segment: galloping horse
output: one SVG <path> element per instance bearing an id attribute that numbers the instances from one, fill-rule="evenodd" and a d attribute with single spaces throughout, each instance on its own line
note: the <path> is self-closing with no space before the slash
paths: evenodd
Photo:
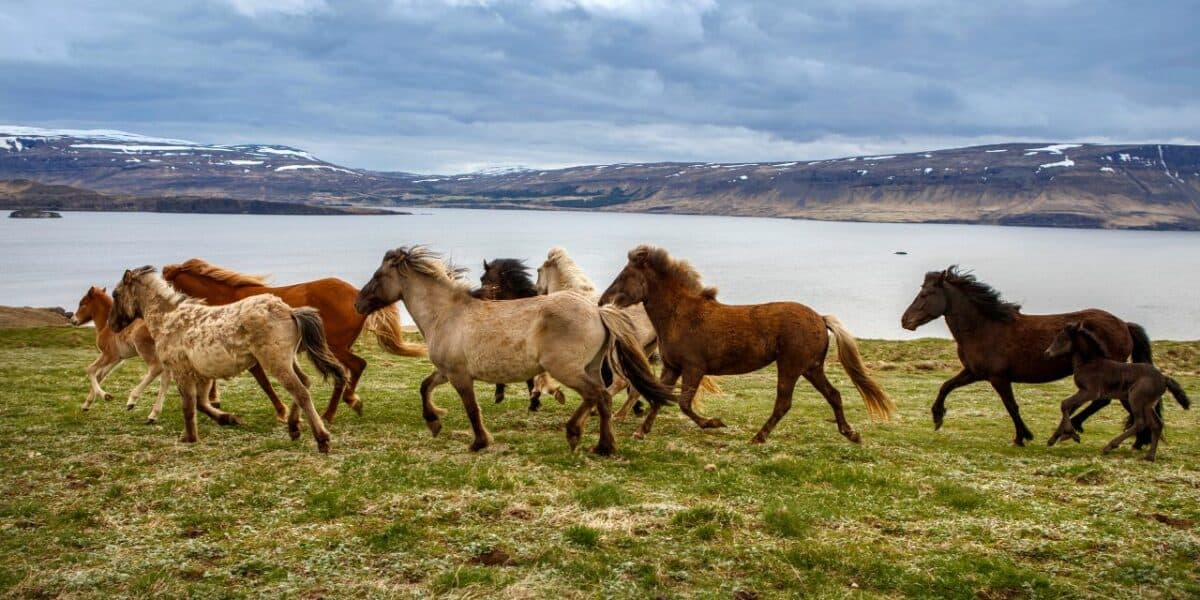
<path id="1" fill-rule="evenodd" d="M 662 382 L 671 387 L 682 374 L 683 388 L 679 400 L 680 409 L 702 428 L 725 427 L 719 419 L 703 417 L 692 408 L 692 400 L 704 374 L 739 374 L 755 371 L 775 362 L 778 370 L 777 391 L 774 411 L 751 442 L 763 444 L 776 424 L 790 409 L 796 380 L 803 375 L 831 404 L 840 433 L 854 443 L 861 439 L 844 418 L 841 396 L 824 375 L 824 366 L 831 330 L 837 341 L 838 358 L 874 418 L 889 419 L 895 411 L 891 400 L 866 372 L 853 337 L 833 315 L 821 315 L 799 303 L 787 302 L 734 306 L 717 302 L 715 288 L 704 287 L 696 270 L 686 261 L 674 259 L 664 249 L 642 245 L 629 252 L 627 265 L 600 298 L 601 305 L 611 303 L 624 308 L 642 302 L 658 334 L 663 365 Z M 635 436 L 641 438 L 649 432 L 659 408 L 653 405 Z"/>
<path id="2" fill-rule="evenodd" d="M 538 267 L 536 286 L 538 293 L 547 294 L 562 291 L 574 291 L 586 294 L 591 298 L 598 300 L 599 294 L 592 281 L 562 247 L 554 247 L 549 250 L 546 260 Z M 624 309 L 634 325 L 638 340 L 642 343 L 643 351 L 649 356 L 657 350 L 658 336 L 650 319 L 643 305 L 639 303 Z M 614 415 L 617 419 L 624 419 L 632 406 L 636 415 L 642 413 L 637 391 L 629 386 L 623 379 L 617 379 L 609 388 L 610 395 L 615 395 L 623 390 L 627 390 L 627 400 Z M 720 393 L 720 388 L 711 377 L 705 376 L 701 381 L 701 389 L 711 393 Z"/>
<path id="3" fill-rule="evenodd" d="M 1183 409 L 1190 409 L 1190 401 L 1177 381 L 1163 374 L 1151 364 L 1118 362 L 1105 358 L 1109 353 L 1100 339 L 1092 332 L 1088 323 L 1069 322 L 1044 352 L 1048 358 L 1068 356 L 1072 359 L 1073 377 L 1079 391 L 1061 403 L 1062 415 L 1059 427 L 1047 442 L 1051 447 L 1059 440 L 1069 438 L 1079 441 L 1079 436 L 1071 421 L 1072 412 L 1086 402 L 1106 397 L 1119 397 L 1130 411 L 1133 421 L 1122 433 L 1108 443 L 1102 451 L 1106 454 L 1117 448 L 1126 438 L 1143 431 L 1149 431 L 1151 446 L 1144 460 L 1155 461 L 1158 444 L 1162 436 L 1161 398 L 1168 389 Z"/>
<path id="4" fill-rule="evenodd" d="M 1134 362 L 1152 363 L 1150 340 L 1143 328 L 1098 309 L 1089 309 L 1066 314 L 1023 315 L 1018 304 L 1003 301 L 998 291 L 952 265 L 945 270 L 926 273 L 920 292 L 902 316 L 901 323 L 905 329 L 913 330 L 939 317 L 944 317 L 957 346 L 958 356 L 963 366 L 961 371 L 942 385 L 931 408 L 935 429 L 943 425 L 946 398 L 953 389 L 982 380 L 988 381 L 999 395 L 1017 430 L 1012 443 L 1019 446 L 1035 438 L 1022 419 L 1012 389 L 1012 383 L 1043 383 L 1058 380 L 1073 373 L 1070 356 L 1048 357 L 1042 352 L 1068 323 L 1085 321 L 1108 350 L 1107 358 L 1123 361 L 1132 353 Z M 1110 403 L 1111 399 L 1103 397 L 1072 419 L 1076 429 L 1082 432 L 1082 423 L 1091 414 Z M 1145 431 L 1138 434 L 1138 447 L 1150 441 Z"/>
<path id="5" fill-rule="evenodd" d="M 591 409 L 596 407 L 600 420 L 599 442 L 593 451 L 604 456 L 616 450 L 611 421 L 611 400 L 601 377 L 601 366 L 605 359 L 655 405 L 675 401 L 670 389 L 656 380 L 634 334 L 628 317 L 613 307 L 598 307 L 583 294 L 565 293 L 499 302 L 484 301 L 471 297 L 468 283 L 434 253 L 420 246 L 398 248 L 387 252 L 371 280 L 360 290 L 355 309 L 365 314 L 401 299 L 428 343 L 430 359 L 438 370 L 421 384 L 424 418 L 434 436 L 441 428 L 439 411 L 431 404 L 428 393 L 431 386 L 448 380 L 460 395 L 475 434 L 470 449 L 477 452 L 491 444 L 492 438 L 484 426 L 474 391 L 474 380 L 501 383 L 524 381 L 544 371 L 580 394 L 583 402 L 565 426 L 569 447 L 576 448 Z"/>
<path id="6" fill-rule="evenodd" d="M 280 287 L 269 287 L 263 278 L 218 267 L 196 257 L 179 264 L 168 265 L 163 270 L 163 277 L 177 289 L 190 296 L 203 299 L 212 305 L 222 305 L 260 294 L 273 294 L 292 307 L 310 306 L 318 310 L 330 349 L 339 362 L 346 366 L 350 374 L 347 383 L 335 385 L 329 404 L 322 416 L 327 422 L 333 423 L 340 399 L 361 415 L 364 406 L 355 391 L 358 381 L 367 365 L 366 361 L 352 352 L 352 347 L 364 328 L 374 334 L 381 347 L 393 354 L 408 357 L 425 356 L 425 348 L 419 344 L 406 343 L 402 337 L 398 309 L 394 306 L 383 306 L 365 317 L 354 311 L 354 300 L 358 292 L 357 288 L 340 279 L 326 278 Z M 250 371 L 275 407 L 278 421 L 286 420 L 286 410 L 261 367 L 253 366 Z"/>
<path id="7" fill-rule="evenodd" d="M 85 411 L 89 410 L 96 397 L 111 399 L 111 395 L 101 388 L 100 383 L 126 359 L 136 355 L 140 356 L 148 367 L 148 372 L 129 394 L 125 409 L 132 410 L 144 389 L 164 371 L 155 350 L 154 341 L 144 322 L 137 321 L 120 333 L 113 332 L 107 324 L 114 302 L 104 288 L 91 287 L 81 300 L 71 319 L 73 325 L 82 325 L 95 320 L 96 345 L 101 354 L 86 370 L 90 391 L 81 408 Z M 160 380 L 159 395 L 159 405 L 167 392 L 168 385 Z"/>
<path id="8" fill-rule="evenodd" d="M 484 260 L 481 278 L 481 287 L 471 292 L 472 297 L 488 300 L 509 300 L 532 297 L 539 294 L 530 275 L 528 267 L 523 260 L 511 258 L 500 258 L 490 261 Z M 540 406 L 540 397 L 543 391 L 551 392 L 560 403 L 565 402 L 565 397 L 554 381 L 548 381 L 547 377 L 538 375 L 544 382 L 541 388 L 535 385 L 535 378 L 526 381 L 530 401 L 529 411 L 537 411 Z M 504 401 L 505 384 L 500 383 L 495 385 L 495 403 Z"/>
<path id="9" fill-rule="evenodd" d="M 333 377 L 337 386 L 345 385 L 346 371 L 329 350 L 317 311 L 309 307 L 294 309 L 272 295 L 258 295 L 225 305 L 209 306 L 175 290 L 148 265 L 125 273 L 113 294 L 114 307 L 109 319 L 109 326 L 118 333 L 141 317 L 154 338 L 159 355 L 167 370 L 164 379 L 174 377 L 181 395 L 185 427 L 183 442 L 198 442 L 195 414 L 196 406 L 221 425 L 232 425 L 240 422 L 234 414 L 222 412 L 208 403 L 208 394 L 217 379 L 229 378 L 257 365 L 276 378 L 295 399 L 287 420 L 290 437 L 294 440 L 300 436 L 298 422 L 300 408 L 304 411 L 320 452 L 329 452 L 330 436 L 312 403 L 307 389 L 308 383 L 296 360 L 298 351 L 305 350 L 321 375 Z"/>

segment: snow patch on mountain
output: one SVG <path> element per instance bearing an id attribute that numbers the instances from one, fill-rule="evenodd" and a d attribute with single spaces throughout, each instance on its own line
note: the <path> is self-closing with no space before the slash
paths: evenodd
<path id="1" fill-rule="evenodd" d="M 281 172 L 299 170 L 306 170 L 325 169 L 333 171 L 342 172 L 354 175 L 360 175 L 357 172 L 342 168 L 326 165 L 288 165 L 278 167 L 274 170 L 277 172 Z"/>

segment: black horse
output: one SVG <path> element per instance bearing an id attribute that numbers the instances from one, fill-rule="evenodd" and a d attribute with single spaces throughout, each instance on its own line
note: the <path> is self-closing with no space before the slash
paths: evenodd
<path id="1" fill-rule="evenodd" d="M 483 262 L 483 273 L 480 278 L 481 287 L 471 292 L 472 297 L 487 300 L 508 300 L 532 297 L 538 295 L 530 270 L 523 260 L 512 258 L 500 258 Z M 530 397 L 529 411 L 537 411 L 540 407 L 540 391 L 535 390 L 533 379 L 526 382 Z M 498 404 L 504 400 L 506 384 L 495 384 L 495 400 Z"/>

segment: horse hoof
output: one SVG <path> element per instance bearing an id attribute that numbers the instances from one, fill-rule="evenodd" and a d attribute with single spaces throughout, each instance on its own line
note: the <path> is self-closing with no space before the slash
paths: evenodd
<path id="1" fill-rule="evenodd" d="M 489 435 L 489 437 L 482 439 L 476 439 L 470 446 L 470 451 L 474 452 L 478 452 L 483 450 L 491 445 L 492 441 Z"/>
<path id="2" fill-rule="evenodd" d="M 81 411 L 86 412 L 90 411 L 90 406 L 83 405 L 85 406 L 81 406 Z"/>
<path id="3" fill-rule="evenodd" d="M 646 434 L 639 430 L 634 433 L 632 437 L 637 440 L 644 440 Z"/>
<path id="4" fill-rule="evenodd" d="M 711 418 L 706 421 L 703 427 L 704 429 L 711 428 L 724 428 L 727 426 L 719 419 L 715 418 Z"/>
<path id="5" fill-rule="evenodd" d="M 364 410 L 363 401 L 357 401 L 349 406 L 360 418 L 363 414 Z"/>
<path id="6" fill-rule="evenodd" d="M 540 408 L 540 402 L 536 400 L 531 400 L 528 409 L 529 412 L 538 412 Z"/>
<path id="7" fill-rule="evenodd" d="M 431 437 L 437 437 L 440 432 L 442 428 L 442 424 L 439 418 L 432 420 L 426 421 L 426 424 L 431 433 Z"/>
<path id="8" fill-rule="evenodd" d="M 560 390 L 555 390 L 553 395 L 557 401 L 561 404 L 566 404 L 566 399 L 565 394 Z"/>
<path id="9" fill-rule="evenodd" d="M 327 424 L 332 424 L 334 421 L 334 416 L 333 412 L 328 414 L 322 414 L 322 420 Z"/>
<path id="10" fill-rule="evenodd" d="M 598 444 L 591 449 L 591 453 L 601 456 L 609 456 L 614 453 L 614 448 L 610 446 L 604 446 Z"/>
<path id="11" fill-rule="evenodd" d="M 298 428 L 294 429 L 289 429 L 289 435 L 290 439 L 294 441 L 299 439 L 300 435 L 300 432 Z"/>
<path id="12" fill-rule="evenodd" d="M 286 424 L 287 422 L 287 415 L 286 413 L 282 414 L 277 413 L 275 417 L 276 421 L 281 424 Z"/>
<path id="13" fill-rule="evenodd" d="M 219 424 L 225 426 L 238 426 L 242 424 L 240 418 L 236 415 L 232 413 L 226 413 L 221 416 L 219 420 Z"/>
<path id="14" fill-rule="evenodd" d="M 156 423 L 156 418 L 147 418 L 145 422 L 145 425 L 155 425 Z"/>
<path id="15" fill-rule="evenodd" d="M 1025 442 L 1024 438 L 1020 437 L 1018 437 L 1013 440 L 1013 446 L 1024 447 L 1025 445 L 1024 441 Z"/>
<path id="16" fill-rule="evenodd" d="M 134 410 L 135 406 L 136 406 L 135 403 L 131 402 L 126 405 L 126 411 L 130 411 Z"/>
<path id="17" fill-rule="evenodd" d="M 639 404 L 635 404 L 632 410 L 635 416 L 641 416 L 645 413 L 645 409 Z"/>
<path id="18" fill-rule="evenodd" d="M 113 395 L 110 393 L 105 392 L 103 395 L 103 399 L 106 401 L 110 401 L 113 399 Z"/>
<path id="19" fill-rule="evenodd" d="M 766 437 L 760 434 L 755 436 L 749 440 L 750 444 L 760 445 L 766 443 Z"/>
<path id="20" fill-rule="evenodd" d="M 531 392 L 529 398 L 531 404 L 540 402 L 541 391 L 536 391 Z"/>
<path id="21" fill-rule="evenodd" d="M 182 443 L 193 444 L 197 442 L 199 440 L 196 438 L 190 438 L 186 435 L 185 435 L 180 438 L 180 442 Z"/>
<path id="22" fill-rule="evenodd" d="M 329 440 L 318 440 L 317 444 L 319 452 L 323 454 L 329 454 L 331 446 Z"/>
<path id="23" fill-rule="evenodd" d="M 861 437 L 859 433 L 855 431 L 852 431 L 846 436 L 849 441 L 853 443 L 857 444 L 861 443 Z"/>

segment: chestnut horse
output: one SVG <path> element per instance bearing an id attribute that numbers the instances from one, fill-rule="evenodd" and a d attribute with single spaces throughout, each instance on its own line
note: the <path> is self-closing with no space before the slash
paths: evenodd
<path id="1" fill-rule="evenodd" d="M 385 306 L 365 317 L 354 310 L 354 302 L 359 290 L 341 279 L 328 278 L 280 287 L 269 287 L 263 278 L 218 267 L 196 257 L 182 263 L 165 266 L 162 277 L 188 296 L 200 298 L 212 305 L 224 305 L 255 295 L 267 293 L 277 296 L 294 308 L 309 306 L 319 311 L 327 342 L 334 355 L 350 372 L 345 385 L 335 385 L 328 406 L 322 416 L 327 423 L 333 423 L 340 399 L 361 415 L 363 403 L 355 391 L 358 381 L 367 365 L 366 361 L 352 352 L 352 347 L 364 328 L 373 333 L 381 346 L 389 352 L 400 356 L 417 357 L 426 355 L 424 346 L 405 342 L 402 337 L 398 309 L 393 305 Z M 278 421 L 286 421 L 287 413 L 261 366 L 253 366 L 250 371 L 274 405 Z"/>
<path id="2" fill-rule="evenodd" d="M 829 330 L 837 340 L 838 359 L 863 398 L 871 418 L 890 419 L 895 409 L 889 397 L 868 375 L 853 337 L 833 315 L 820 315 L 808 307 L 791 301 L 751 305 L 726 305 L 717 301 L 715 288 L 704 287 L 696 270 L 686 261 L 674 259 L 664 249 L 643 245 L 629 252 L 627 265 L 600 298 L 600 303 L 626 307 L 642 302 L 659 336 L 663 383 L 672 387 L 682 374 L 683 386 L 678 402 L 682 411 L 702 428 L 725 427 L 719 419 L 704 417 L 695 411 L 691 403 L 703 376 L 740 374 L 758 370 L 774 362 L 778 370 L 776 402 L 772 414 L 751 442 L 763 444 L 776 424 L 790 410 L 795 383 L 802 375 L 823 395 L 832 408 L 840 433 L 854 443 L 861 440 L 845 419 L 840 394 L 825 377 L 824 365 L 829 345 Z M 635 436 L 641 438 L 649 432 L 660 406 L 652 406 Z"/>
<path id="3" fill-rule="evenodd" d="M 927 273 L 919 293 L 902 316 L 901 323 L 905 329 L 914 330 L 924 324 L 943 316 L 957 345 L 958 356 L 963 366 L 961 371 L 942 385 L 931 408 L 935 429 L 943 425 L 946 398 L 953 389 L 982 380 L 988 381 L 1000 397 L 1015 426 L 1014 444 L 1020 446 L 1035 438 L 1022 419 L 1012 389 L 1012 383 L 1044 383 L 1064 378 L 1073 372 L 1070 356 L 1047 357 L 1043 351 L 1069 322 L 1087 321 L 1093 332 L 1109 351 L 1107 358 L 1123 361 L 1132 353 L 1134 362 L 1152 363 L 1150 340 L 1143 328 L 1098 309 L 1088 309 L 1071 313 L 1044 315 L 1021 314 L 1019 305 L 1003 301 L 998 291 L 952 265 L 947 270 Z M 1083 421 L 1096 411 L 1110 403 L 1111 399 L 1101 398 L 1071 420 L 1080 432 Z M 1140 432 L 1138 446 L 1150 441 L 1145 432 Z"/>
<path id="4" fill-rule="evenodd" d="M 90 391 L 81 409 L 85 411 L 89 410 L 95 398 L 111 399 L 111 395 L 103 390 L 100 383 L 125 360 L 135 355 L 140 356 L 148 367 L 148 372 L 129 394 L 125 409 L 132 410 L 146 387 L 164 371 L 155 349 L 154 341 L 144 322 L 138 321 L 120 333 L 113 332 L 107 324 L 114 302 L 104 288 L 91 287 L 81 299 L 77 308 L 70 320 L 73 325 L 83 325 L 91 321 L 95 321 L 96 345 L 101 354 L 86 370 Z M 166 382 L 160 380 L 159 405 L 169 389 Z"/>

